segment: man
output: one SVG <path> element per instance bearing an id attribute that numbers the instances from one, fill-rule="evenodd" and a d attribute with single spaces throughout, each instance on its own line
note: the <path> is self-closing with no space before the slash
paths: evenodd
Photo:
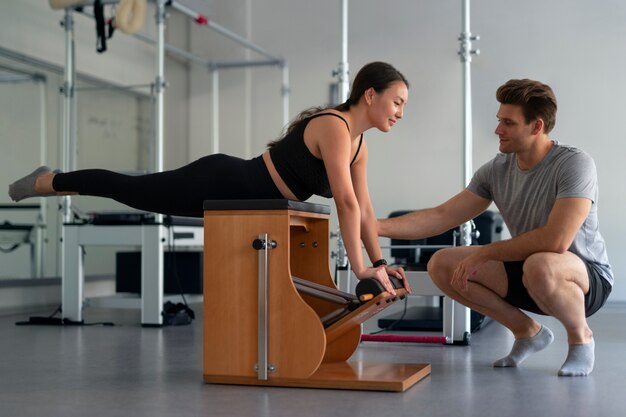
<path id="1" fill-rule="evenodd" d="M 586 318 L 597 311 L 607 299 L 614 280 L 602 237 L 599 232 L 597 214 L 597 179 L 595 165 L 591 157 L 581 150 L 552 141 L 547 135 L 554 126 L 557 107 L 555 96 L 550 87 L 537 81 L 524 79 L 508 81 L 497 90 L 496 97 L 501 104 L 497 115 L 499 123 L 495 131 L 499 138 L 499 154 L 477 171 L 466 189 L 439 206 L 410 213 L 401 217 L 379 220 L 379 235 L 402 239 L 417 239 L 439 234 L 473 218 L 488 208 L 493 200 L 501 213 L 513 238 L 481 246 L 459 247 L 438 250 L 428 264 L 429 274 L 442 291 L 455 300 L 498 321 L 513 333 L 515 341 L 509 355 L 495 362 L 494 367 L 516 367 L 531 354 L 547 347 L 555 338 L 551 331 L 523 311 L 553 316 L 561 322 L 567 331 L 569 347 L 568 356 L 557 374 L 561 376 L 583 376 L 591 373 L 594 365 L 594 339 Z"/>

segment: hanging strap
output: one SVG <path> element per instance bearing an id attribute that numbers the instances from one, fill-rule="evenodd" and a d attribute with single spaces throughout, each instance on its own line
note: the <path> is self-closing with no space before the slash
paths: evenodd
<path id="1" fill-rule="evenodd" d="M 102 0 L 95 0 L 93 7 L 94 7 L 94 12 L 96 24 L 96 32 L 97 36 L 96 49 L 99 54 L 107 50 L 106 41 L 105 25 L 104 10 L 104 5 L 102 4 Z"/>

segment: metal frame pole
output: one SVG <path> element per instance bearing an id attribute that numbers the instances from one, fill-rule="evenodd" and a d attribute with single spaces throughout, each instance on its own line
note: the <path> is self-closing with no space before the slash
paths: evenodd
<path id="1" fill-rule="evenodd" d="M 37 243 L 36 266 L 36 278 L 43 278 L 44 274 L 43 268 L 45 259 L 46 249 L 45 247 L 47 231 L 47 201 L 43 196 L 40 200 L 40 207 L 36 235 Z M 39 87 L 40 99 L 40 165 L 45 165 L 47 158 L 47 83 L 45 77 L 38 77 L 34 78 Z"/>
<path id="2" fill-rule="evenodd" d="M 341 53 L 339 66 L 332 74 L 338 77 L 338 98 L 339 104 L 344 103 L 348 99 L 349 85 L 348 41 L 348 0 L 341 0 L 340 4 L 341 12 Z M 346 279 L 346 283 L 340 282 L 339 283 L 345 291 L 351 291 L 350 274 L 350 264 L 346 254 L 340 230 L 337 233 L 338 245 L 335 278 L 338 281 L 337 271 L 347 269 Z"/>
<path id="3" fill-rule="evenodd" d="M 281 90 L 283 106 L 283 126 L 286 126 L 289 122 L 290 118 L 289 114 L 290 96 L 289 72 L 288 66 L 285 61 L 281 68 L 282 74 L 282 86 Z"/>
<path id="4" fill-rule="evenodd" d="M 76 243 L 77 238 L 74 227 L 69 227 L 64 224 L 72 223 L 71 196 L 63 196 L 62 201 L 62 214 L 63 220 L 61 236 L 62 243 L 61 247 L 62 257 L 61 273 L 62 277 L 62 296 L 63 318 L 69 317 L 78 321 L 82 320 L 83 284 L 81 279 L 83 268 L 83 260 L 81 250 Z M 73 170 L 75 163 L 76 146 L 75 139 L 75 106 L 74 102 L 75 84 L 75 55 L 74 32 L 74 22 L 71 8 L 66 8 L 63 23 L 65 34 L 65 62 L 63 92 L 63 169 L 67 172 Z"/>
<path id="5" fill-rule="evenodd" d="M 341 19 L 342 43 L 341 60 L 339 68 L 339 78 L 341 93 L 340 97 L 342 102 L 346 101 L 348 97 L 349 85 L 348 43 L 348 0 L 341 0 Z"/>
<path id="6" fill-rule="evenodd" d="M 157 30 L 156 73 L 154 88 L 155 102 L 155 138 L 156 142 L 155 155 L 155 172 L 161 172 L 163 169 L 163 151 L 164 129 L 164 92 L 166 85 L 164 75 L 164 65 L 165 23 L 166 19 L 165 4 L 165 0 L 156 0 L 156 15 L 155 15 Z"/>
<path id="7" fill-rule="evenodd" d="M 478 55 L 481 51 L 472 49 L 472 41 L 479 40 L 479 36 L 472 36 L 470 29 L 470 0 L 462 0 L 462 31 L 459 37 L 460 45 L 460 49 L 459 53 L 463 67 L 463 139 L 463 187 L 467 186 L 471 179 L 473 171 L 472 166 L 472 152 L 473 148 L 472 125 L 472 107 L 471 76 L 471 69 L 472 55 Z M 471 227 L 470 223 L 465 223 L 461 228 L 461 245 L 470 245 L 472 240 L 471 235 Z"/>
<path id="8" fill-rule="evenodd" d="M 74 22 L 72 8 L 66 8 L 63 23 L 65 34 L 65 49 L 66 53 L 65 58 L 64 83 L 62 88 L 63 96 L 63 169 L 67 172 L 75 169 L 76 163 L 75 157 L 76 153 L 75 109 L 74 101 L 75 77 L 75 54 L 74 31 Z M 63 223 L 68 223 L 72 221 L 71 202 L 71 196 L 64 196 L 62 204 Z"/>
<path id="9" fill-rule="evenodd" d="M 219 70 L 215 67 L 211 67 L 212 91 L 212 107 L 211 111 L 212 113 L 212 153 L 215 154 L 219 153 Z"/>
<path id="10" fill-rule="evenodd" d="M 346 101 L 348 97 L 349 85 L 349 74 L 348 51 L 348 0 L 341 0 L 341 53 L 340 62 L 336 74 L 338 76 L 339 90 L 339 100 L 341 104 Z"/>
<path id="11" fill-rule="evenodd" d="M 478 55 L 480 50 L 472 50 L 472 41 L 479 40 L 479 36 L 472 36 L 470 29 L 470 0 L 463 0 L 463 19 L 462 32 L 459 38 L 461 45 L 461 49 L 460 53 L 463 66 L 464 106 L 464 115 L 463 119 L 464 133 L 464 186 L 468 185 L 472 175 L 472 148 L 473 144 L 472 129 L 472 111 L 471 70 L 472 55 Z"/>

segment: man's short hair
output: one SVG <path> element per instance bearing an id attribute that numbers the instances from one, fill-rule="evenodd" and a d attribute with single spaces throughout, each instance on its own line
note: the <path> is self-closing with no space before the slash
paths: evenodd
<path id="1" fill-rule="evenodd" d="M 557 102 L 553 91 L 549 86 L 538 81 L 527 79 L 511 79 L 497 89 L 496 96 L 497 100 L 502 104 L 511 104 L 521 106 L 523 114 L 527 123 L 540 118 L 544 121 L 544 133 L 549 133 L 554 127 L 556 120 Z"/>

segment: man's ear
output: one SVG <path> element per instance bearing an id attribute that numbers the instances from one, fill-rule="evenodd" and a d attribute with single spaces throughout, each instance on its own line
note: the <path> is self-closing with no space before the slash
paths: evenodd
<path id="1" fill-rule="evenodd" d="M 540 117 L 533 122 L 533 125 L 531 133 L 534 135 L 536 135 L 542 132 L 543 132 L 544 126 L 544 122 Z"/>

